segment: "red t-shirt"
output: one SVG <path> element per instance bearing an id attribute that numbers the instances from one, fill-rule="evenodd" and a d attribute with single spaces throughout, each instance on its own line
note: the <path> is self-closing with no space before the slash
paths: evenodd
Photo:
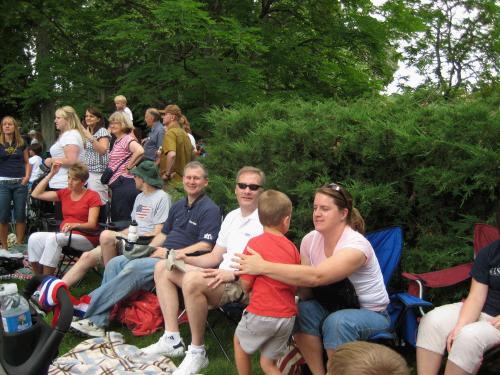
<path id="1" fill-rule="evenodd" d="M 297 312 L 295 301 L 295 297 L 296 287 L 281 282 L 262 275 L 257 276 L 247 275 L 242 275 L 241 278 L 253 284 L 250 300 L 247 310 L 255 315 L 282 318 L 295 316 Z M 265 232 L 249 241 L 247 246 L 259 253 L 264 259 L 271 262 L 289 264 L 300 264 L 300 256 L 298 251 L 294 244 L 284 236 L 277 235 Z M 244 254 L 249 254 L 245 248 Z"/>
<path id="2" fill-rule="evenodd" d="M 65 189 L 57 190 L 57 194 L 62 206 L 63 220 L 60 226 L 61 231 L 66 223 L 87 223 L 90 208 L 95 207 L 100 207 L 102 204 L 98 193 L 88 189 L 83 196 L 77 201 L 71 200 L 71 191 L 67 188 Z M 74 230 L 73 233 L 82 235 L 85 237 L 96 246 L 99 244 L 99 235 L 95 236 L 91 236 Z"/>

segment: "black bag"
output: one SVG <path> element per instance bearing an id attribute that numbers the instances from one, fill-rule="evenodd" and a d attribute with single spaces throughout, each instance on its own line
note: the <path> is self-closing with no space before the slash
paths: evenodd
<path id="1" fill-rule="evenodd" d="M 23 267 L 23 265 L 22 258 L 21 258 L 0 257 L 0 275 L 7 275 L 12 274 L 17 270 Z"/>
<path id="2" fill-rule="evenodd" d="M 326 309 L 331 312 L 332 312 L 344 309 L 359 309 L 360 307 L 359 301 L 354 287 L 348 278 L 328 285 L 312 288 L 312 292 L 315 299 Z"/>
<path id="3" fill-rule="evenodd" d="M 102 174 L 100 179 L 101 183 L 105 185 L 108 184 L 114 173 L 118 170 L 120 166 L 126 162 L 131 156 L 130 154 L 126 159 L 122 160 L 117 166 L 114 172 L 110 167 L 106 167 L 106 168 Z"/>
<path id="4" fill-rule="evenodd" d="M 106 168 L 102 174 L 100 180 L 102 184 L 108 184 L 114 172 L 111 168 L 107 167 Z"/>

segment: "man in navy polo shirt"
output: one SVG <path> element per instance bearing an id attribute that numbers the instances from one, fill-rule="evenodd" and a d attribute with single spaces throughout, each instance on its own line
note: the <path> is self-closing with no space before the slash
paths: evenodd
<path id="1" fill-rule="evenodd" d="M 205 250 L 211 250 L 216 242 L 221 223 L 221 212 L 219 207 L 203 192 L 208 184 L 208 174 L 206 169 L 200 162 L 194 161 L 187 164 L 184 169 L 183 186 L 187 196 L 174 204 L 171 208 L 167 219 L 160 234 L 156 235 L 149 245 L 157 248 L 149 257 L 131 260 L 122 255 L 112 259 L 106 266 L 101 286 L 90 293 L 91 302 L 83 320 L 76 321 L 71 324 L 72 329 L 88 336 L 99 337 L 105 335 L 104 328 L 109 322 L 109 313 L 115 304 L 135 291 L 143 289 L 150 289 L 154 286 L 153 277 L 155 264 L 165 258 L 169 249 L 176 249 L 180 255 Z"/>

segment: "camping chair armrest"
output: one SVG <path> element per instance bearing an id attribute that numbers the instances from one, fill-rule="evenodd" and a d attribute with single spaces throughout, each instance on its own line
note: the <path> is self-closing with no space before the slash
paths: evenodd
<path id="1" fill-rule="evenodd" d="M 406 308 L 427 307 L 432 307 L 433 305 L 432 303 L 404 292 L 400 293 L 397 293 L 391 297 L 395 298 L 399 301 L 404 304 Z"/>
<path id="2" fill-rule="evenodd" d="M 472 268 L 472 262 L 470 262 L 445 269 L 421 274 L 416 274 L 404 272 L 401 276 L 413 282 L 409 286 L 408 293 L 423 298 L 424 287 L 431 288 L 441 288 L 455 285 L 470 278 L 469 274 Z M 418 284 L 419 293 L 417 293 L 417 289 L 414 282 Z"/>
<path id="3" fill-rule="evenodd" d="M 83 234 L 93 236 L 98 236 L 103 231 L 100 229 L 93 229 L 79 228 L 75 228 L 70 230 L 70 233 L 74 232 L 72 231 L 77 231 Z"/>
<path id="4" fill-rule="evenodd" d="M 130 221 L 125 221 L 127 220 L 123 221 L 119 221 L 106 223 L 99 223 L 99 225 L 105 229 L 107 229 L 115 231 L 120 231 L 126 228 L 130 225 Z"/>

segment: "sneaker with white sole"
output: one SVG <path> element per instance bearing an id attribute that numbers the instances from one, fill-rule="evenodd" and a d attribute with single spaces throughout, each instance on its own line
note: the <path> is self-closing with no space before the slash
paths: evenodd
<path id="1" fill-rule="evenodd" d="M 88 319 L 83 319 L 72 322 L 70 328 L 72 331 L 78 334 L 93 337 L 105 337 L 105 331 L 103 328 L 96 326 L 93 322 Z"/>
<path id="2" fill-rule="evenodd" d="M 168 338 L 165 334 L 157 342 L 147 347 L 141 349 L 145 354 L 150 355 L 157 354 L 164 355 L 168 357 L 178 357 L 184 355 L 185 349 L 185 345 L 182 339 L 182 337 L 178 342 L 174 343 L 172 339 Z"/>
<path id="3" fill-rule="evenodd" d="M 191 375 L 198 374 L 200 370 L 208 366 L 209 362 L 208 358 L 205 351 L 197 351 L 192 349 L 191 344 L 186 352 L 186 355 L 184 359 L 177 369 L 174 371 L 172 375 Z"/>

